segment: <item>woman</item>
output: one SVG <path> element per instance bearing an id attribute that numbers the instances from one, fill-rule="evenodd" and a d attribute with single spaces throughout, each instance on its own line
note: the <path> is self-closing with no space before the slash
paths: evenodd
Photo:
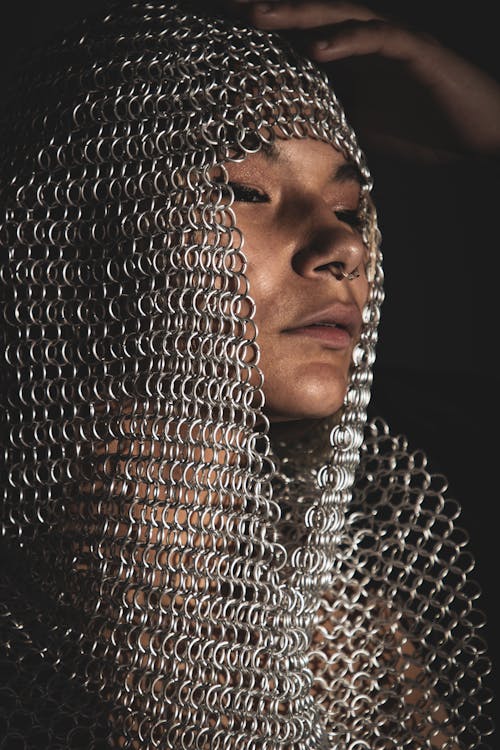
<path id="1" fill-rule="evenodd" d="M 383 277 L 370 174 L 353 132 L 325 76 L 278 37 L 177 4 L 122 7 L 80 29 L 30 63 L 15 90 L 11 108 L 21 126 L 6 134 L 2 281 L 4 292 L 6 474 L 5 505 L 6 696 L 16 705 L 8 714 L 5 746 L 167 748 L 478 748 L 489 728 L 482 719 L 482 674 L 489 669 L 474 621 L 475 585 L 468 581 L 469 560 L 441 482 L 427 473 L 423 455 L 413 454 L 379 422 L 366 425 Z"/>

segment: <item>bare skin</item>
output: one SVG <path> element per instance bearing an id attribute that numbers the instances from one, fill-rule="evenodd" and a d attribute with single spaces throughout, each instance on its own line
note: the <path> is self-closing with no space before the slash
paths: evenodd
<path id="1" fill-rule="evenodd" d="M 364 145 L 418 160 L 442 161 L 466 155 L 500 155 L 500 84 L 486 72 L 441 44 L 430 35 L 410 28 L 394 19 L 380 14 L 361 4 L 328 0 L 299 0 L 293 3 L 276 0 L 266 3 L 249 0 L 226 0 L 229 11 L 246 18 L 259 28 L 287 32 L 311 58 L 326 66 L 333 78 L 347 74 L 347 86 L 342 98 L 352 125 Z"/>
<path id="2" fill-rule="evenodd" d="M 369 289 L 364 267 L 364 249 L 356 226 L 344 220 L 358 207 L 359 187 L 355 178 L 341 181 L 330 178 L 344 162 L 343 157 L 329 145 L 307 139 L 280 143 L 277 159 L 261 153 L 227 167 L 235 198 L 236 222 L 245 239 L 244 251 L 248 259 L 249 291 L 255 302 L 267 411 L 274 422 L 299 421 L 333 414 L 340 407 L 344 397 L 352 351 L 360 326 L 360 314 Z M 373 143 L 393 151 L 429 158 L 449 158 L 451 143 L 455 152 L 498 153 L 500 146 L 500 89 L 488 76 L 441 47 L 431 38 L 415 35 L 355 4 L 318 2 L 274 3 L 274 13 L 264 13 L 251 1 L 244 6 L 256 25 L 268 29 L 302 29 L 312 56 L 324 63 L 373 54 L 402 63 L 417 81 L 432 90 L 454 135 L 440 144 L 428 143 L 429 128 L 422 127 L 421 139 L 396 131 L 389 115 L 387 130 L 383 121 L 371 122 L 368 117 L 361 128 L 351 116 L 355 129 L 366 134 Z M 169 507 L 157 520 L 150 541 L 171 544 L 174 524 L 185 525 L 187 518 L 196 530 L 193 548 L 213 544 L 213 535 L 204 533 L 213 520 L 210 496 L 197 504 L 206 502 L 207 513 L 189 509 L 189 497 L 182 497 L 182 508 Z M 352 333 L 345 345 L 331 346 L 318 337 L 296 330 L 311 315 L 337 302 L 353 311 Z M 360 270 L 360 276 L 352 280 L 336 278 L 334 272 L 340 268 L 345 271 Z M 335 619 L 326 612 L 321 625 L 328 632 L 335 626 Z M 434 748 L 451 747 L 442 734 L 431 741 Z M 150 517 L 139 501 L 134 508 L 148 525 Z M 192 582 L 192 587 L 209 591 L 206 578 Z M 418 682 L 421 671 L 418 664 L 408 676 Z M 408 642 L 401 649 L 407 656 L 413 654 L 413 645 Z M 119 451 L 119 445 L 105 446 L 109 456 Z M 409 704 L 421 699 L 415 690 L 408 698 Z M 404 635 L 395 634 L 395 650 L 403 641 Z M 127 529 L 114 526 L 113 533 L 126 535 Z M 436 706 L 437 719 L 443 720 L 442 707 Z M 177 545 L 186 542 L 180 532 L 176 537 Z M 316 44 L 321 38 L 330 43 L 325 48 Z M 130 456 L 130 447 L 125 445 L 124 456 Z M 241 9 L 243 4 L 232 2 L 232 7 Z M 176 565 L 180 560 L 172 558 L 169 563 Z M 314 640 L 321 641 L 319 628 Z M 107 640 L 111 632 L 104 631 Z"/>
<path id="3" fill-rule="evenodd" d="M 329 2 L 296 2 L 292 4 L 276 1 L 265 5 L 249 0 L 245 3 L 228 2 L 235 12 L 246 15 L 258 27 L 268 30 L 300 31 L 300 45 L 316 60 L 333 68 L 336 62 L 349 60 L 363 91 L 376 91 L 376 97 L 361 95 L 348 110 L 349 120 L 364 143 L 389 153 L 426 161 L 444 161 L 470 155 L 497 156 L 500 152 L 500 87 L 492 78 L 427 35 L 414 32 L 357 4 Z M 428 715 L 428 724 L 420 730 L 434 748 L 459 748 L 444 729 L 435 729 L 446 726 L 446 712 L 437 695 L 428 687 L 416 645 L 394 624 L 394 650 L 383 655 L 390 661 L 399 650 L 402 658 L 394 663 L 395 674 L 405 669 L 405 679 L 410 687 L 405 698 L 409 706 L 420 706 L 414 717 Z M 433 105 L 432 111 L 419 108 L 419 117 L 414 117 L 411 108 L 401 116 L 401 101 L 412 103 L 413 93 L 407 82 L 413 83 L 420 103 L 422 89 L 428 97 L 427 102 Z M 374 56 L 393 65 L 397 73 L 383 92 L 385 79 L 377 74 L 388 69 L 373 64 Z M 313 639 L 321 642 L 321 628 L 330 631 L 336 626 L 336 617 L 326 614 Z M 335 389 L 337 399 L 341 389 L 341 379 L 337 378 Z M 392 625 L 389 611 L 386 617 L 388 630 Z M 398 85 L 402 87 L 403 99 L 398 96 Z M 263 365 L 267 359 L 263 351 Z"/>
<path id="4" fill-rule="evenodd" d="M 311 138 L 293 140 L 277 139 L 275 149 L 271 154 L 263 152 L 246 157 L 242 162 L 227 165 L 228 178 L 234 192 L 236 223 L 244 236 L 244 251 L 248 261 L 249 292 L 255 303 L 255 313 L 261 357 L 259 365 L 264 373 L 265 410 L 273 422 L 330 416 L 341 407 L 344 399 L 352 353 L 361 328 L 361 313 L 368 295 L 368 282 L 365 269 L 368 255 L 360 234 L 358 212 L 360 185 L 355 168 L 350 168 L 342 154 L 330 145 Z M 339 324 L 338 328 L 310 324 L 318 318 L 333 318 Z M 356 269 L 357 277 L 349 280 L 339 275 L 342 268 L 348 273 Z"/>

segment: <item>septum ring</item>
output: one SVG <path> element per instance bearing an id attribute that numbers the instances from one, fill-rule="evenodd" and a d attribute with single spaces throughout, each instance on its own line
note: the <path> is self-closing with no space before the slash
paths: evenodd
<path id="1" fill-rule="evenodd" d="M 347 272 L 338 268 L 334 271 L 332 267 L 335 264 L 330 264 L 329 269 L 331 273 L 336 279 L 340 281 L 344 279 L 351 281 L 359 277 L 360 273 L 357 266 L 351 272 Z"/>

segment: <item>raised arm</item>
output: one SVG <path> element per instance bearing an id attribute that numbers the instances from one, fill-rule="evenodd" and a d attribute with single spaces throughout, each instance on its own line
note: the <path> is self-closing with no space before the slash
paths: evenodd
<path id="1" fill-rule="evenodd" d="M 292 3 L 275 0 L 268 2 L 226 0 L 231 12 L 244 15 L 261 29 L 283 31 L 312 58 L 326 66 L 349 114 L 349 118 L 364 144 L 412 158 L 435 161 L 474 154 L 486 156 L 500 154 L 500 85 L 491 75 L 444 46 L 432 36 L 379 13 L 361 4 L 328 0 L 301 0 Z"/>

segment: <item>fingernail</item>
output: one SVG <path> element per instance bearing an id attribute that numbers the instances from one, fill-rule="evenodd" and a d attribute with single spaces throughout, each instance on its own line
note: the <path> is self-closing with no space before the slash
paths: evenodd
<path id="1" fill-rule="evenodd" d="M 276 9 L 269 3 L 258 3 L 255 5 L 255 9 L 260 13 L 266 14 L 271 12 Z"/>
<path id="2" fill-rule="evenodd" d="M 314 45 L 315 49 L 319 50 L 323 50 L 327 49 L 330 45 L 330 43 L 326 40 L 319 40 L 314 43 Z"/>

